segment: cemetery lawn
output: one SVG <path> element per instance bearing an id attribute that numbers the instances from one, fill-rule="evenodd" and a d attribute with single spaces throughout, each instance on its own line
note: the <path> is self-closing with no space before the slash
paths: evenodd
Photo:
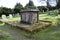
<path id="1" fill-rule="evenodd" d="M 10 18 L 7 17 L 5 22 L 12 21 L 17 21 L 21 20 L 20 17 L 16 17 Z M 1 21 L 2 21 L 2 17 L 0 20 Z"/>
<path id="2" fill-rule="evenodd" d="M 50 21 L 52 22 L 52 25 L 56 25 L 58 21 L 59 18 L 60 20 L 60 15 L 57 16 L 53 15 L 44 14 L 40 14 L 39 16 L 39 20 Z"/>
<path id="3" fill-rule="evenodd" d="M 46 14 L 40 14 L 39 17 L 40 20 L 45 20 L 52 21 L 52 25 L 45 29 L 42 29 L 42 30 L 38 32 L 33 34 L 27 33 L 24 31 L 14 28 L 15 27 L 10 27 L 9 25 L 5 24 L 0 25 L 0 30 L 2 30 L 11 34 L 14 38 L 14 39 L 19 40 L 60 40 L 60 25 L 56 25 L 58 22 L 59 24 L 60 19 L 59 21 L 56 19 L 60 18 L 60 15 L 56 16 L 51 16 L 50 14 L 50 16 Z M 7 21 L 15 21 L 20 20 L 20 17 L 15 17 L 10 19 L 8 18 L 7 17 Z M 0 20 L 1 20 L 1 19 L 0 18 Z M 22 34 L 22 35 L 21 36 L 21 34 Z"/>

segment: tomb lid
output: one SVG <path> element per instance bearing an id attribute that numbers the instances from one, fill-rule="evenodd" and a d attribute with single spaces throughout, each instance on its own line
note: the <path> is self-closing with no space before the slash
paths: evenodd
<path id="1" fill-rule="evenodd" d="M 23 10 L 19 11 L 21 12 L 39 12 L 39 10 L 37 9 L 25 9 Z"/>

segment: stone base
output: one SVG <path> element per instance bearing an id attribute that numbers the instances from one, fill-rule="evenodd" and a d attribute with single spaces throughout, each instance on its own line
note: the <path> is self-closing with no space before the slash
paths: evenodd
<path id="1" fill-rule="evenodd" d="M 29 24 L 30 25 L 32 23 L 21 21 L 20 20 L 20 24 Z"/>
<path id="2" fill-rule="evenodd" d="M 46 21 L 39 21 L 39 23 L 35 23 L 30 25 L 28 24 L 23 24 L 19 22 L 13 21 L 15 22 L 10 22 L 12 21 L 6 23 L 14 27 L 17 27 L 24 30 L 31 32 L 36 31 L 47 27 L 52 24 L 50 23 L 52 22 Z"/>

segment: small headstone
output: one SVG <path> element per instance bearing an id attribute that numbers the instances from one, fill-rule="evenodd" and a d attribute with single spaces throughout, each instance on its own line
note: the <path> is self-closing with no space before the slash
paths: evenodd
<path id="1" fill-rule="evenodd" d="M 12 18 L 13 17 L 12 14 L 9 14 L 9 18 Z"/>
<path id="2" fill-rule="evenodd" d="M 16 16 L 20 16 L 18 12 L 16 15 Z"/>
<path id="3" fill-rule="evenodd" d="M 13 14 L 12 14 L 13 16 L 15 15 Z"/>
<path id="4" fill-rule="evenodd" d="M 2 15 L 2 20 L 5 21 L 6 19 L 6 15 Z"/>

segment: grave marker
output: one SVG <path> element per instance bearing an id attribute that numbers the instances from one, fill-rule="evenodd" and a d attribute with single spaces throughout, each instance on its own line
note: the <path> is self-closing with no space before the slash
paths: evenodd
<path id="1" fill-rule="evenodd" d="M 5 21 L 6 19 L 6 15 L 2 15 L 2 20 Z"/>
<path id="2" fill-rule="evenodd" d="M 12 14 L 9 14 L 9 18 L 12 18 L 13 17 Z"/>

